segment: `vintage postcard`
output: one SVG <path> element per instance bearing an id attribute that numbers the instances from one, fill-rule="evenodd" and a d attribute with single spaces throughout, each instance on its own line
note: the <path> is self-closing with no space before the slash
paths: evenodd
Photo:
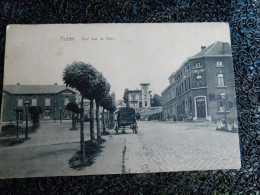
<path id="1" fill-rule="evenodd" d="M 4 75 L 4 82 L 2 94 L 0 145 L 0 178 L 6 178 L 116 174 L 231 169 L 241 169 L 235 89 L 229 25 L 225 23 L 159 23 L 157 24 L 60 24 L 26 25 L 8 25 L 6 32 L 6 41 Z"/>

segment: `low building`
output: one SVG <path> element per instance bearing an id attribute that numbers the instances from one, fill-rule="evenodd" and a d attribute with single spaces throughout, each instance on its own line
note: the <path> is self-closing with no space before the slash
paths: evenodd
<path id="1" fill-rule="evenodd" d="M 24 102 L 29 100 L 29 106 L 38 106 L 42 108 L 43 112 L 40 116 L 40 120 L 67 120 L 71 119 L 71 112 L 66 109 L 66 105 L 70 102 L 77 102 L 77 92 L 70 88 L 68 88 L 64 85 L 57 85 L 56 83 L 53 85 L 20 85 L 19 83 L 16 85 L 3 85 L 2 104 L 3 108 L 2 115 L 2 122 L 11 122 L 16 121 L 16 114 L 15 109 L 20 106 L 24 111 L 19 114 L 19 121 L 25 121 L 25 109 Z"/>
<path id="2" fill-rule="evenodd" d="M 128 95 L 129 107 L 134 108 L 137 110 L 144 108 L 150 108 L 151 106 L 151 91 L 149 91 L 149 83 L 141 83 L 141 90 L 130 90 L 128 91 Z"/>
<path id="3" fill-rule="evenodd" d="M 193 120 L 212 120 L 217 121 L 225 118 L 225 114 L 229 120 L 236 120 L 237 116 L 235 96 L 234 75 L 231 50 L 230 44 L 228 43 L 218 41 L 208 47 L 202 46 L 200 52 L 189 58 L 173 73 L 168 77 L 169 85 L 162 93 L 163 115 L 164 120 L 176 118 L 178 120 L 183 120 L 191 115 L 193 116 Z"/>

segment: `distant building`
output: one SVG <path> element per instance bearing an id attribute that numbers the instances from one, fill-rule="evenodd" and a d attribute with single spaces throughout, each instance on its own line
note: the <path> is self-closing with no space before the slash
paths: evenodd
<path id="1" fill-rule="evenodd" d="M 149 83 L 141 83 L 141 90 L 129 90 L 128 93 L 129 107 L 137 109 L 137 110 L 141 108 L 150 108 L 151 106 L 151 91 L 149 91 Z"/>
<path id="2" fill-rule="evenodd" d="M 56 83 L 53 85 L 20 85 L 19 83 L 16 85 L 3 85 L 3 92 L 2 97 L 3 109 L 2 118 L 3 122 L 9 122 L 16 121 L 16 114 L 15 109 L 20 106 L 24 111 L 24 112 L 19 115 L 19 120 L 24 122 L 25 118 L 25 110 L 24 102 L 29 100 L 29 106 L 38 106 L 42 108 L 43 112 L 40 116 L 40 120 L 61 120 L 59 119 L 66 120 L 71 119 L 71 112 L 66 109 L 66 105 L 70 102 L 77 102 L 77 93 L 76 91 L 66 87 L 65 85 L 57 85 Z"/>
<path id="3" fill-rule="evenodd" d="M 231 120 L 235 120 L 237 115 L 235 99 L 235 94 L 234 79 L 232 58 L 230 45 L 228 43 L 220 42 L 216 42 L 208 47 L 202 46 L 199 53 L 189 58 L 180 66 L 176 72 L 172 73 L 169 77 L 169 85 L 162 93 L 163 115 L 163 119 L 173 119 L 174 116 L 178 120 L 182 120 L 192 114 L 194 120 L 215 120 L 224 119 L 225 111 L 225 107 L 227 116 Z"/>

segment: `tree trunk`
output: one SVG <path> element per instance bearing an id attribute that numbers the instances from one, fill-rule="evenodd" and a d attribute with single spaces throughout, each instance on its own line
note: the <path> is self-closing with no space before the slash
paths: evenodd
<path id="1" fill-rule="evenodd" d="M 105 134 L 106 127 L 105 124 L 105 115 L 104 110 L 105 110 L 103 106 L 102 116 L 102 120 L 103 130 L 103 134 Z"/>
<path id="2" fill-rule="evenodd" d="M 109 112 L 109 120 L 110 120 L 109 124 L 109 128 L 112 129 L 114 128 L 114 116 L 113 112 Z"/>
<path id="3" fill-rule="evenodd" d="M 109 130 L 109 111 L 107 109 L 107 118 L 106 116 L 107 127 Z"/>
<path id="4" fill-rule="evenodd" d="M 72 113 L 72 129 L 75 129 L 75 113 Z"/>
<path id="5" fill-rule="evenodd" d="M 92 98 L 90 101 L 90 134 L 91 140 L 94 140 L 95 139 L 94 132 L 94 119 L 93 121 L 94 113 L 94 107 L 93 109 L 94 105 L 93 100 Z"/>
<path id="6" fill-rule="evenodd" d="M 19 137 L 19 112 L 16 112 L 17 120 L 17 140 Z"/>
<path id="7" fill-rule="evenodd" d="M 85 156 L 84 141 L 84 112 L 83 101 L 83 97 L 82 97 L 81 101 L 81 105 L 80 120 L 80 152 L 82 153 L 83 159 Z"/>
<path id="8" fill-rule="evenodd" d="M 100 139 L 101 137 L 101 136 L 100 129 L 101 131 L 100 124 L 100 118 L 99 114 L 100 116 L 99 109 L 99 104 L 97 100 L 96 102 L 96 120 L 97 134 L 97 139 Z"/>

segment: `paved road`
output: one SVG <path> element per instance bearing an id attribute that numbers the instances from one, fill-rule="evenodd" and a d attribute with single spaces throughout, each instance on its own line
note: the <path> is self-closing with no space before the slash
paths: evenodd
<path id="1" fill-rule="evenodd" d="M 138 123 L 139 129 L 138 134 L 133 134 L 131 130 L 126 130 L 126 134 L 115 135 L 115 130 L 110 130 L 111 135 L 102 137 L 107 141 L 103 144 L 104 149 L 96 159 L 95 163 L 91 166 L 79 171 L 71 169 L 68 164 L 68 161 L 79 148 L 79 130 L 75 131 L 69 131 L 71 123 L 42 123 L 40 129 L 35 133 L 30 135 L 31 139 L 19 145 L 11 147 L 0 148 L 0 176 L 5 178 L 10 177 L 29 177 L 71 175 L 114 174 L 148 172 L 161 171 L 159 172 L 170 171 L 223 169 L 240 168 L 240 160 L 238 134 L 215 131 L 215 125 L 211 123 L 187 123 L 181 122 L 177 123 L 148 121 Z M 90 140 L 89 135 L 88 124 L 86 124 L 85 133 L 86 140 Z"/>
<path id="2" fill-rule="evenodd" d="M 157 122 L 152 122 L 139 122 L 139 131 L 137 136 L 126 136 L 125 172 L 129 173 L 140 172 L 150 172 L 157 171 L 161 172 L 168 171 L 197 170 L 230 169 L 240 168 L 240 158 L 238 134 L 215 131 L 216 126 L 212 123 L 189 123 L 181 122 L 177 123 Z"/>

